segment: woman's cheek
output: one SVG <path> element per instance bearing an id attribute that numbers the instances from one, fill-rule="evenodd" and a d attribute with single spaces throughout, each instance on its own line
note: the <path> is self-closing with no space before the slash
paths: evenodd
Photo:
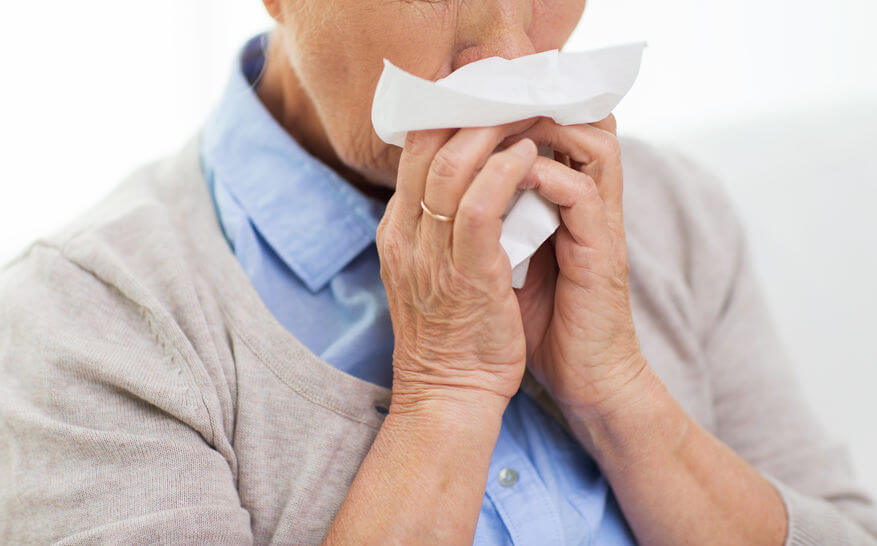
<path id="1" fill-rule="evenodd" d="M 528 33 L 537 51 L 542 51 L 562 48 L 569 38 L 581 18 L 585 5 L 585 0 L 534 0 L 534 7 L 533 20 L 529 29 Z"/>

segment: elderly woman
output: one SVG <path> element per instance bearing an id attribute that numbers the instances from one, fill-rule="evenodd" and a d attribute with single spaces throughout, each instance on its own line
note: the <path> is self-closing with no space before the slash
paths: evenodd
<path id="1" fill-rule="evenodd" d="M 410 132 L 402 150 L 379 141 L 370 124 L 370 104 L 384 58 L 424 78 L 438 79 L 465 64 L 491 55 L 511 58 L 563 46 L 584 10 L 584 0 L 389 0 L 264 0 L 277 29 L 246 44 L 221 101 L 199 135 L 177 155 L 140 169 L 94 209 L 59 233 L 34 244 L 4 268 L 0 282 L 0 535 L 5 543 L 244 543 L 717 544 L 874 544 L 877 531 L 875 508 L 852 479 L 845 449 L 819 427 L 803 401 L 769 323 L 740 230 L 724 196 L 700 169 L 675 154 L 616 136 L 615 119 L 568 127 L 540 117 L 502 126 Z M 533 188 L 561 208 L 562 226 L 534 257 L 523 289 L 512 290 L 509 260 L 499 244 L 502 212 L 518 188 Z M 571 162 L 537 156 L 536 144 L 550 146 Z"/>

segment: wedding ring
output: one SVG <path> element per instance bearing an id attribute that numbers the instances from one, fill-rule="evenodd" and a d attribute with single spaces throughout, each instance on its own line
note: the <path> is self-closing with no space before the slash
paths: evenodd
<path id="1" fill-rule="evenodd" d="M 433 218 L 439 221 L 448 222 L 454 222 L 454 216 L 448 216 L 439 214 L 432 211 L 426 205 L 422 199 L 420 203 L 424 212 Z"/>

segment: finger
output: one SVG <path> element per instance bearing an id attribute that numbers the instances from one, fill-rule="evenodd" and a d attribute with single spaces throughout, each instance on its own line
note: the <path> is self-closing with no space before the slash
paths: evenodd
<path id="1" fill-rule="evenodd" d="M 502 227 L 502 216 L 510 199 L 532 166 L 537 156 L 537 148 L 531 140 L 523 139 L 507 149 L 491 155 L 469 188 L 461 199 L 454 227 L 453 240 L 453 261 L 461 271 L 484 271 L 495 262 L 501 249 L 499 243 Z"/>
<path id="2" fill-rule="evenodd" d="M 482 167 L 500 142 L 510 134 L 521 131 L 535 123 L 535 119 L 500 126 L 465 128 L 459 130 L 437 151 L 429 167 L 425 185 L 423 201 L 427 208 L 434 213 L 447 217 L 455 217 L 461 199 L 472 180 L 476 171 Z M 422 232 L 426 240 L 438 245 L 447 245 L 453 232 L 453 223 L 437 219 L 427 214 L 423 216 Z"/>
<path id="3" fill-rule="evenodd" d="M 590 125 L 606 131 L 611 133 L 617 136 L 617 121 L 614 115 L 610 113 L 607 117 L 600 121 L 591 123 Z"/>
<path id="4" fill-rule="evenodd" d="M 454 129 L 438 129 L 434 130 L 408 131 L 403 148 L 398 169 L 394 196 L 395 204 L 393 211 L 402 222 L 410 227 L 414 226 L 419 219 L 422 212 L 420 202 L 423 198 L 426 179 L 430 164 L 437 151 L 449 140 L 454 133 Z"/>
<path id="5" fill-rule="evenodd" d="M 600 196 L 606 204 L 609 211 L 616 217 L 620 217 L 622 205 L 622 177 L 620 172 L 621 154 L 617 137 L 612 133 L 589 124 L 563 126 L 556 124 L 551 118 L 543 118 L 527 130 L 506 140 L 512 142 L 520 138 L 530 138 L 537 143 L 549 146 L 555 150 L 567 155 L 573 161 L 584 165 L 580 170 L 591 175 L 597 183 Z"/>
<path id="6" fill-rule="evenodd" d="M 538 117 L 497 126 L 463 128 L 458 131 L 438 150 L 430 165 L 424 192 L 424 201 L 432 211 L 447 216 L 453 216 L 461 198 L 477 169 L 483 167 L 488 158 L 496 149 L 500 142 L 509 136 L 526 130 L 537 122 Z"/>
<path id="7" fill-rule="evenodd" d="M 610 249 L 612 237 L 609 228 L 605 207 L 594 181 L 588 174 L 572 169 L 550 159 L 539 156 L 524 179 L 523 187 L 535 189 L 547 199 L 559 206 L 562 220 L 577 244 L 605 251 Z"/>

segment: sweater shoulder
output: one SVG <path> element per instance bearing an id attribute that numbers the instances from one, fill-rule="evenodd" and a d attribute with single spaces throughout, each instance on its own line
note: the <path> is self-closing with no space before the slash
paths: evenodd
<path id="1" fill-rule="evenodd" d="M 170 219 L 169 209 L 155 191 L 161 162 L 143 165 L 117 185 L 108 195 L 55 231 L 33 241 L 19 254 L 0 268 L 0 294 L 7 308 L 17 308 L 16 302 L 40 310 L 50 311 L 63 301 L 65 305 L 81 304 L 83 309 L 102 291 L 105 299 L 142 306 L 142 302 L 132 294 L 131 285 L 148 285 L 147 278 L 161 270 L 160 264 L 173 249 L 176 237 Z M 125 305 L 104 310 L 119 312 Z M 158 249 L 165 246 L 164 257 Z"/>
<path id="2" fill-rule="evenodd" d="M 739 236 L 740 225 L 736 210 L 727 193 L 719 173 L 712 172 L 703 165 L 673 147 L 648 143 L 639 139 L 626 137 L 621 139 L 625 186 L 625 219 L 629 234 L 648 239 L 651 247 L 665 245 L 676 256 L 687 247 L 702 242 L 718 243 L 731 241 Z M 709 241 L 697 241 L 702 237 Z"/>
<path id="3" fill-rule="evenodd" d="M 746 243 L 742 226 L 736 209 L 726 191 L 720 173 L 714 173 L 684 153 L 669 146 L 651 144 L 635 138 L 621 138 L 624 175 L 624 215 L 633 275 L 643 276 L 642 284 L 674 293 L 677 300 L 690 302 L 692 328 L 699 330 L 706 328 L 721 311 L 746 256 Z"/>
<path id="4" fill-rule="evenodd" d="M 138 168 L 95 205 L 55 232 L 36 241 L 0 270 L 0 329 L 7 339 L 0 346 L 0 371 L 13 375 L 23 373 L 22 363 L 42 369 L 46 377 L 58 377 L 69 372 L 94 387 L 96 400 L 120 384 L 197 431 L 211 444 L 220 436 L 222 422 L 217 390 L 230 390 L 214 379 L 228 375 L 209 370 L 219 365 L 203 355 L 215 355 L 214 336 L 216 325 L 208 290 L 188 259 L 193 237 L 185 223 L 186 208 L 209 206 L 200 195 L 192 196 L 191 185 L 202 181 L 188 180 L 179 165 L 185 154 L 189 161 L 194 150 L 191 144 L 184 152 Z"/>

